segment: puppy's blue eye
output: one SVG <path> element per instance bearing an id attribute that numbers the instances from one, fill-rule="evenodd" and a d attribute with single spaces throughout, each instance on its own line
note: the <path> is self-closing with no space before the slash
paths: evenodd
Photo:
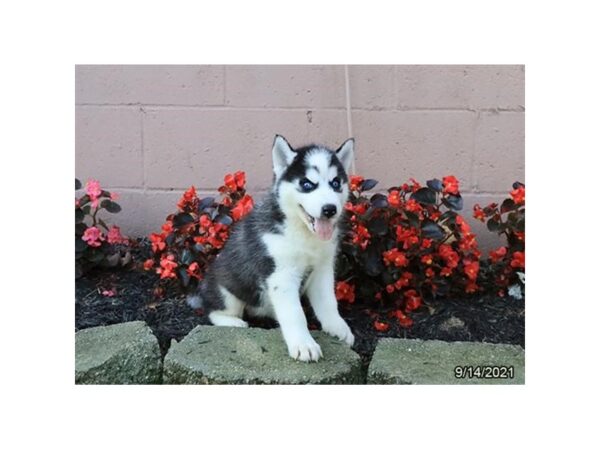
<path id="1" fill-rule="evenodd" d="M 300 180 L 300 186 L 303 192 L 309 192 L 315 189 L 316 185 L 306 178 L 304 178 Z"/>
<path id="2" fill-rule="evenodd" d="M 330 182 L 330 186 L 335 190 L 337 191 L 341 189 L 341 183 L 340 179 L 336 177 Z"/>

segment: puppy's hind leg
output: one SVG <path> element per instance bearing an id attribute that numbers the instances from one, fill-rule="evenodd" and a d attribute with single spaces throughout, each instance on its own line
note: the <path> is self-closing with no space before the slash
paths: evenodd
<path id="1" fill-rule="evenodd" d="M 211 322 L 212 323 L 217 326 L 242 327 L 248 327 L 248 323 L 241 319 L 243 313 L 245 304 L 225 288 L 219 285 L 219 291 L 223 300 L 224 309 L 216 310 L 212 311 L 208 316 Z"/>

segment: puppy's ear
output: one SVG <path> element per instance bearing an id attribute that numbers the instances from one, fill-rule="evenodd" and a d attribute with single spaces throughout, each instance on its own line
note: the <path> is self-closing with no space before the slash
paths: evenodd
<path id="1" fill-rule="evenodd" d="M 354 156 L 354 138 L 349 138 L 351 139 L 346 140 L 336 152 L 338 158 L 342 164 L 346 172 L 348 173 L 350 169 Z"/>
<path id="2" fill-rule="evenodd" d="M 295 152 L 285 138 L 279 135 L 276 135 L 274 141 L 272 153 L 273 163 L 273 168 L 275 175 L 276 179 L 278 179 L 293 160 L 296 154 Z"/>

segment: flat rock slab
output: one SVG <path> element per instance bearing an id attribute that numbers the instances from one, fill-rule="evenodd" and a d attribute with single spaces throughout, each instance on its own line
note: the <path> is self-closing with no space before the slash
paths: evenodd
<path id="1" fill-rule="evenodd" d="M 75 342 L 75 384 L 155 384 L 161 382 L 162 367 L 160 349 L 156 338 L 148 326 L 142 321 L 135 321 L 115 325 L 96 327 L 85 329 L 76 333 Z"/>
<path id="2" fill-rule="evenodd" d="M 179 343 L 173 343 L 164 361 L 163 382 L 173 384 L 347 384 L 360 383 L 360 357 L 342 342 L 319 331 L 311 333 L 322 349 L 324 357 L 317 362 L 307 363 L 293 360 L 288 354 L 280 329 L 267 330 L 255 328 L 240 328 L 209 326 L 200 325 L 195 328 Z"/>
<path id="3" fill-rule="evenodd" d="M 367 383 L 372 384 L 524 384 L 525 361 L 523 348 L 513 345 L 470 342 L 449 342 L 433 340 L 417 340 L 384 338 L 379 341 L 369 367 Z M 513 368 L 513 378 L 510 378 L 510 369 L 495 369 L 495 367 Z M 456 367 L 464 376 L 458 377 L 454 374 Z"/>

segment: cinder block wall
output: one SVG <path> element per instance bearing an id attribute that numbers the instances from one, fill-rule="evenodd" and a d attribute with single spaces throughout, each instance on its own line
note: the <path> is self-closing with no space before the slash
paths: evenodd
<path id="1" fill-rule="evenodd" d="M 92 178 L 99 180 L 102 186 L 121 195 L 122 212 L 112 218 L 129 236 L 142 236 L 159 229 L 165 217 L 176 209 L 176 203 L 182 192 L 192 184 L 203 194 L 214 194 L 226 172 L 246 170 L 249 192 L 257 198 L 262 195 L 271 182 L 271 146 L 275 133 L 282 134 L 294 145 L 316 142 L 336 147 L 351 134 L 356 140 L 356 172 L 366 177 L 379 179 L 381 189 L 404 182 L 413 176 L 420 181 L 452 174 L 459 178 L 465 202 L 465 216 L 471 217 L 472 205 L 502 200 L 515 180 L 524 181 L 524 66 L 354 66 L 76 66 L 76 176 L 83 181 Z M 488 249 L 500 242 L 479 223 L 472 221 L 483 248 Z"/>

